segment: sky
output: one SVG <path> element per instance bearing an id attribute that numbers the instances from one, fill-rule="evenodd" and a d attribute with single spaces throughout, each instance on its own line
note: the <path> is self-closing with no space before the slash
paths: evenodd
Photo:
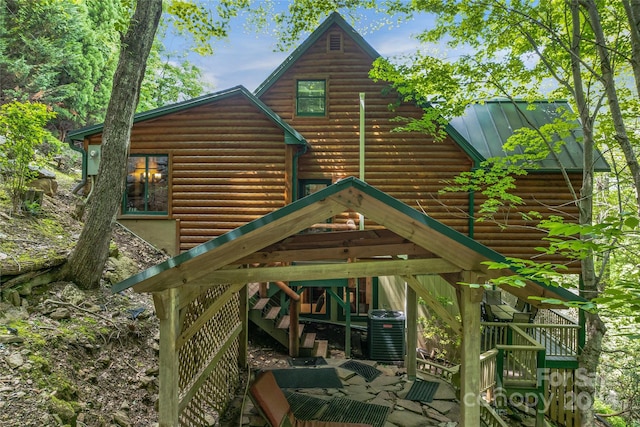
<path id="1" fill-rule="evenodd" d="M 285 60 L 295 47 L 286 52 L 274 52 L 277 41 L 272 33 L 258 33 L 247 26 L 246 19 L 238 18 L 234 22 L 228 39 L 213 41 L 214 55 L 204 57 L 192 53 L 188 59 L 201 69 L 203 80 L 210 86 L 206 92 L 214 92 L 241 85 L 253 91 Z M 386 25 L 378 29 L 370 29 L 379 26 L 381 18 L 367 13 L 361 21 L 355 23 L 344 17 L 365 39 L 378 53 L 385 57 L 414 52 L 419 44 L 414 37 L 427 25 L 427 17 L 392 26 Z M 168 51 L 179 51 L 188 48 L 188 42 L 181 38 L 169 37 L 164 40 Z M 297 44 L 301 44 L 309 34 L 305 34 Z"/>

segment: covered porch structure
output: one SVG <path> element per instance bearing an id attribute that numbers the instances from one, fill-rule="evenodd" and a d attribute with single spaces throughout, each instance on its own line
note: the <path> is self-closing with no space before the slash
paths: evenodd
<path id="1" fill-rule="evenodd" d="M 159 421 L 161 426 L 202 425 L 207 414 L 223 412 L 237 385 L 239 371 L 247 365 L 248 308 L 247 283 L 278 283 L 291 301 L 289 313 L 290 354 L 297 355 L 298 320 L 296 308 L 297 294 L 287 287 L 288 282 L 296 281 L 385 276 L 400 276 L 406 279 L 406 336 L 407 348 L 405 364 L 410 377 L 416 375 L 417 319 L 418 295 L 436 311 L 439 303 L 420 290 L 416 276 L 438 274 L 455 288 L 460 310 L 461 323 L 450 317 L 451 325 L 462 334 L 461 392 L 462 426 L 471 427 L 480 425 L 481 304 L 484 288 L 467 284 L 483 284 L 493 276 L 513 274 L 511 270 L 489 270 L 484 261 L 507 262 L 503 256 L 420 212 L 355 178 L 347 178 L 217 238 L 131 277 L 113 287 L 113 293 L 132 287 L 136 292 L 152 292 L 160 326 L 160 388 Z M 304 232 L 322 222 L 343 215 L 364 215 L 367 220 L 366 230 L 332 231 L 321 233 Z M 521 299 L 533 297 L 580 300 L 577 296 L 563 289 L 528 282 L 526 287 L 508 290 Z M 346 340 L 350 335 L 349 310 L 346 310 Z"/>

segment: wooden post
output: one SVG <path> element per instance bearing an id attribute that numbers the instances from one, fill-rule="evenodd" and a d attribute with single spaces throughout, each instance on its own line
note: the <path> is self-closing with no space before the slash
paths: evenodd
<path id="1" fill-rule="evenodd" d="M 346 298 L 346 302 L 344 306 L 345 308 L 345 358 L 351 358 L 351 310 L 349 293 L 349 289 L 347 286 Z"/>
<path id="2" fill-rule="evenodd" d="M 406 342 L 407 340 L 406 350 L 405 365 L 407 369 L 407 375 L 410 380 L 415 380 L 417 372 L 417 341 L 417 327 L 418 323 L 417 318 L 417 293 L 413 288 L 407 284 L 406 287 Z"/>
<path id="3" fill-rule="evenodd" d="M 248 327 L 249 323 L 248 316 L 249 309 L 248 304 L 248 286 L 246 283 L 239 292 L 239 314 L 242 325 L 242 331 L 239 337 L 239 358 L 238 363 L 241 368 L 246 368 L 248 363 Z"/>
<path id="4" fill-rule="evenodd" d="M 480 308 L 480 303 L 482 299 L 482 289 L 475 289 L 463 284 L 460 288 L 460 309 L 462 320 L 462 327 L 463 331 L 462 344 L 461 385 L 461 396 L 462 408 L 461 425 L 468 427 L 480 427 L 480 406 L 479 402 L 480 396 L 480 351 L 481 347 L 480 330 L 481 315 Z M 465 280 L 466 283 L 473 283 L 473 280 Z"/>
<path id="5" fill-rule="evenodd" d="M 161 299 L 163 303 L 163 315 L 160 320 L 159 387 L 159 427 L 179 427 L 179 367 L 178 350 L 176 346 L 177 339 L 180 333 L 179 306 L 179 288 L 170 288 L 164 291 L 157 301 Z"/>
<path id="6" fill-rule="evenodd" d="M 300 349 L 299 324 L 299 309 L 300 299 L 298 295 L 298 300 L 290 299 L 289 304 L 289 314 L 290 318 L 289 331 L 289 355 L 292 357 L 298 357 Z"/>

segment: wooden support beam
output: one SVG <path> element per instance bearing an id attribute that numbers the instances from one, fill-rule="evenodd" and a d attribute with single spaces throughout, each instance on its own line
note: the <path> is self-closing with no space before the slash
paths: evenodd
<path id="1" fill-rule="evenodd" d="M 269 267 L 260 267 L 213 271 L 204 278 L 194 283 L 200 286 L 211 286 L 228 283 L 269 282 L 280 281 L 304 281 L 310 278 L 319 279 L 329 279 L 386 276 L 398 275 L 435 274 L 461 271 L 455 265 L 445 260 L 437 258 L 429 259 L 365 261 L 352 263 L 328 263 L 308 265 Z"/>
<path id="2" fill-rule="evenodd" d="M 231 235 L 224 245 L 220 245 L 219 238 L 198 246 L 202 252 L 207 252 L 207 256 L 193 256 L 170 269 L 166 270 L 160 275 L 152 274 L 134 285 L 134 291 L 139 292 L 158 292 L 168 288 L 188 285 L 192 283 L 205 281 L 208 274 L 230 264 L 254 252 L 256 248 L 263 248 L 281 240 L 285 236 L 295 234 L 303 230 L 310 224 L 317 223 L 344 211 L 344 206 L 337 202 L 326 199 L 304 207 L 278 219 L 263 225 L 252 231 L 237 236 Z M 237 283 L 235 280 L 227 283 Z"/>
<path id="3" fill-rule="evenodd" d="M 292 357 L 298 357 L 300 349 L 299 318 L 299 310 L 300 300 L 299 295 L 297 299 L 291 299 L 289 303 L 289 314 L 290 318 L 289 331 L 289 355 Z"/>
<path id="4" fill-rule="evenodd" d="M 160 343 L 159 366 L 159 427 L 179 427 L 179 365 L 178 352 L 176 344 L 181 327 L 179 319 L 179 304 L 180 290 L 176 288 L 171 288 L 162 292 L 162 295 L 155 299 L 163 302 L 164 317 L 160 319 Z"/>
<path id="5" fill-rule="evenodd" d="M 238 366 L 244 369 L 248 364 L 248 330 L 249 320 L 248 315 L 249 311 L 248 302 L 248 286 L 245 284 L 239 292 L 239 313 L 242 329 L 239 338 L 239 355 Z"/>
<path id="6" fill-rule="evenodd" d="M 418 341 L 417 336 L 418 318 L 417 314 L 418 304 L 417 294 L 413 287 L 407 284 L 406 291 L 406 308 L 407 312 L 406 317 L 406 340 L 407 344 L 406 355 L 406 359 L 407 375 L 410 380 L 415 380 L 417 373 L 417 351 Z"/>
<path id="7" fill-rule="evenodd" d="M 460 309 L 462 320 L 463 335 L 462 340 L 461 389 L 461 425 L 468 427 L 480 427 L 480 406 L 479 402 L 480 396 L 480 358 L 481 340 L 480 336 L 481 322 L 480 304 L 482 299 L 483 288 L 472 288 L 466 285 L 460 285 Z M 476 283 L 477 276 L 469 272 L 464 272 L 463 277 L 465 283 Z"/>

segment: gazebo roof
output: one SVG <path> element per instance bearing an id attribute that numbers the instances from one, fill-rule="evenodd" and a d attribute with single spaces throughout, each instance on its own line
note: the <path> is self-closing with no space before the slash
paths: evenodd
<path id="1" fill-rule="evenodd" d="M 182 286 L 198 288 L 219 284 L 379 276 L 439 274 L 453 284 L 461 281 L 462 273 L 466 271 L 474 273 L 481 279 L 514 273 L 510 270 L 498 271 L 489 269 L 485 261 L 507 262 L 504 256 L 377 189 L 355 178 L 350 177 L 281 208 L 114 285 L 111 291 L 116 292 L 132 287 L 139 292 L 155 292 Z M 379 226 L 374 229 L 316 233 L 303 231 L 345 212 L 362 215 Z M 522 298 L 533 296 L 571 301 L 585 301 L 580 297 L 564 289 L 537 283 L 529 283 L 523 288 L 508 287 L 507 291 Z M 347 258 L 358 261 L 346 263 Z"/>

